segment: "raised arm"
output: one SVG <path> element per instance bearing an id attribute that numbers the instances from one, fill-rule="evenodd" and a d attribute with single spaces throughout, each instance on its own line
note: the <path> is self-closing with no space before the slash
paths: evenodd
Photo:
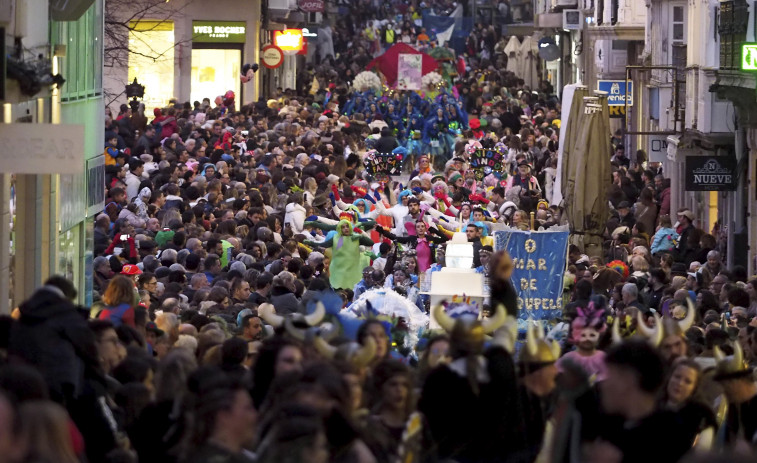
<path id="1" fill-rule="evenodd" d="M 333 246 L 333 237 L 323 242 L 318 242 L 307 240 L 303 240 L 303 244 L 304 244 L 311 247 L 320 247 L 327 248 Z"/>
<path id="2" fill-rule="evenodd" d="M 409 243 L 417 238 L 414 236 L 398 237 L 394 234 L 380 226 L 375 228 L 378 233 L 383 236 L 390 239 L 392 241 L 404 244 Z"/>
<path id="3" fill-rule="evenodd" d="M 327 231 L 335 230 L 338 223 L 338 221 L 331 219 L 319 216 L 311 216 L 305 221 L 304 225 L 316 228 Z"/>

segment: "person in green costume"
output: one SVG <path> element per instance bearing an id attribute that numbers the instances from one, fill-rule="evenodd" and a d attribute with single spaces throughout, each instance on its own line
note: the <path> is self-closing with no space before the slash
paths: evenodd
<path id="1" fill-rule="evenodd" d="M 360 245 L 370 246 L 374 244 L 370 237 L 354 232 L 352 223 L 347 220 L 340 220 L 336 228 L 336 234 L 327 241 L 320 243 L 309 241 L 304 241 L 308 246 L 332 247 L 332 255 L 329 267 L 329 280 L 333 289 L 352 289 L 362 279 L 362 269 Z"/>

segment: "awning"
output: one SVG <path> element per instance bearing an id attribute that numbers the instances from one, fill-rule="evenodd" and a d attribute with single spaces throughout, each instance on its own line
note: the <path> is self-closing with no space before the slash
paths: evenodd
<path id="1" fill-rule="evenodd" d="M 709 89 L 710 92 L 718 92 L 729 87 L 749 89 L 753 94 L 757 81 L 755 74 L 743 72 L 735 70 L 718 70 L 716 79 Z"/>
<path id="2" fill-rule="evenodd" d="M 605 25 L 601 25 L 599 26 L 591 26 L 585 29 L 589 36 L 595 39 L 604 40 L 645 41 L 645 30 L 643 25 L 639 26 Z"/>
<path id="3" fill-rule="evenodd" d="M 667 137 L 667 159 L 672 162 L 683 162 L 683 153 L 690 154 L 693 152 L 708 152 L 716 150 L 719 147 L 729 147 L 734 145 L 735 141 L 734 134 L 728 132 L 704 133 L 697 130 L 687 129 L 683 135 L 675 135 Z"/>

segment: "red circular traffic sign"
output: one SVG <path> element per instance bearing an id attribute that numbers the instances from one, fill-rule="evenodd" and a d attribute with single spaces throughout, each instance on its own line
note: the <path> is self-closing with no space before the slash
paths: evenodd
<path id="1" fill-rule="evenodd" d="M 274 45 L 270 44 L 263 47 L 262 52 L 261 61 L 264 66 L 269 69 L 275 69 L 279 67 L 283 64 L 284 58 L 284 54 L 282 50 L 278 47 Z"/>

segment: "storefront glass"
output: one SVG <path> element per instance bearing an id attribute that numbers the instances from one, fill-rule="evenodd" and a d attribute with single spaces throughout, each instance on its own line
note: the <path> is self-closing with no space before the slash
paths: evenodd
<path id="1" fill-rule="evenodd" d="M 81 288 L 80 283 L 80 279 L 82 276 L 79 249 L 80 232 L 81 224 L 79 224 L 59 235 L 58 264 L 57 273 L 74 282 L 76 287 Z"/>
<path id="2" fill-rule="evenodd" d="M 129 33 L 129 54 L 128 81 L 132 82 L 136 77 L 145 87 L 144 103 L 147 109 L 147 113 L 151 115 L 151 108 L 165 106 L 174 95 L 174 49 L 175 45 L 174 30 L 174 25 L 172 21 L 140 21 L 131 23 L 131 29 Z"/>
<path id="3" fill-rule="evenodd" d="M 229 90 L 234 90 L 237 102 L 241 101 L 240 88 L 240 78 L 242 53 L 240 49 L 202 49 L 193 48 L 191 66 L 191 86 L 190 97 L 191 101 L 200 101 L 204 98 L 209 98 L 212 102 L 216 96 L 222 95 Z"/>

